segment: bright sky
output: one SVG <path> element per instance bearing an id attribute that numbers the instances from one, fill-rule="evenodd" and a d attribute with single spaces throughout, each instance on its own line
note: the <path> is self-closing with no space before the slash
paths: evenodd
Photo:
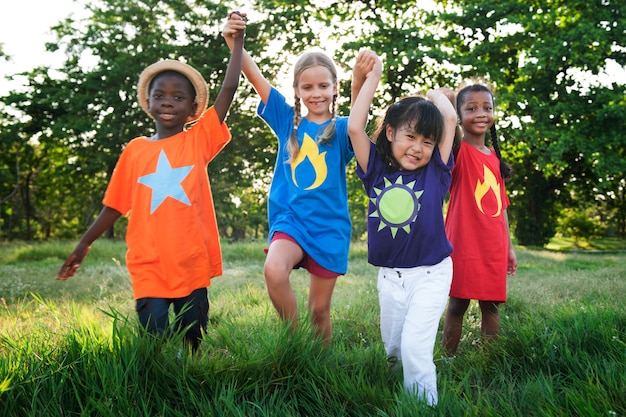
<path id="1" fill-rule="evenodd" d="M 64 60 L 63 53 L 53 54 L 45 51 L 45 43 L 56 40 L 50 28 L 71 15 L 76 19 L 87 15 L 82 5 L 89 0 L 16 0 L 11 2 L 10 6 L 4 8 L 2 23 L 0 25 L 0 43 L 5 54 L 11 57 L 10 62 L 0 58 L 0 95 L 6 94 L 10 89 L 20 89 L 22 84 L 19 80 L 11 82 L 6 80 L 5 76 L 27 71 L 39 66 L 61 65 Z M 248 15 L 254 14 L 251 10 Z"/>
<path id="2" fill-rule="evenodd" d="M 5 53 L 11 57 L 11 61 L 7 62 L 0 58 L 0 96 L 6 93 L 11 89 L 20 89 L 21 85 L 19 81 L 12 83 L 4 79 L 6 75 L 10 75 L 30 70 L 39 65 L 59 65 L 63 60 L 63 56 L 49 53 L 45 51 L 45 43 L 54 40 L 54 36 L 50 32 L 50 28 L 68 16 L 80 17 L 84 12 L 81 4 L 87 0 L 17 0 L 11 2 L 10 6 L 4 8 L 3 21 L 0 25 L 0 42 Z M 611 62 L 608 69 L 610 76 L 601 78 L 620 79 L 626 75 L 624 69 Z"/>
<path id="3" fill-rule="evenodd" d="M 9 62 L 0 59 L 0 95 L 6 93 L 10 89 L 20 89 L 20 82 L 9 83 L 4 76 L 30 70 L 38 65 L 49 65 L 61 63 L 63 57 L 56 56 L 45 51 L 45 43 L 55 39 L 51 33 L 50 28 L 71 14 L 79 17 L 82 12 L 82 6 L 74 0 L 17 0 L 11 2 L 10 6 L 3 7 L 3 21 L 0 25 L 0 40 L 4 53 L 12 58 Z"/>

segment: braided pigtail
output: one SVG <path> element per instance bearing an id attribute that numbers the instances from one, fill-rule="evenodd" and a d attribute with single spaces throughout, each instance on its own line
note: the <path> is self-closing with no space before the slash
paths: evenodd
<path id="1" fill-rule="evenodd" d="M 335 134 L 336 120 L 336 105 L 337 95 L 334 95 L 333 98 L 330 110 L 332 115 L 331 121 L 324 129 L 317 139 L 318 143 L 329 144 Z"/>
<path id="2" fill-rule="evenodd" d="M 490 129 L 490 134 L 492 146 L 497 156 L 500 161 L 500 166 L 501 174 L 504 180 L 510 180 L 512 173 L 512 169 L 507 163 L 503 161 L 500 148 L 497 137 L 497 130 L 494 122 Z"/>
<path id="3" fill-rule="evenodd" d="M 294 126 L 287 144 L 287 149 L 290 156 L 288 162 L 291 163 L 296 158 L 298 154 L 300 149 L 297 138 L 297 131 L 301 122 L 301 105 L 299 97 L 298 98 L 296 94 L 294 101 L 294 113 L 293 124 Z"/>

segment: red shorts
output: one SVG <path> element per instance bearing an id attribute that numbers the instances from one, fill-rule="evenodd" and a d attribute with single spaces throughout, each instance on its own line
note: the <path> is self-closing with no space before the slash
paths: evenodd
<path id="1" fill-rule="evenodd" d="M 318 276 L 322 278 L 336 278 L 342 274 L 331 271 L 324 268 L 320 265 L 311 257 L 305 252 L 304 252 L 302 260 L 292 268 L 295 269 L 304 268 L 311 274 Z M 270 244 L 276 240 L 280 240 L 282 239 L 287 240 L 299 245 L 297 241 L 289 235 L 285 233 L 281 232 L 275 232 L 272 237 Z M 265 254 L 269 251 L 265 249 Z"/>

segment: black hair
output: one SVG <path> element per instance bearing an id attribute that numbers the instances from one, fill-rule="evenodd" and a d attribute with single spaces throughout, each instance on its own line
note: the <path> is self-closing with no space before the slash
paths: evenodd
<path id="1" fill-rule="evenodd" d="M 498 139 L 495 121 L 490 128 L 490 138 L 491 144 L 500 162 L 500 168 L 501 174 L 504 180 L 510 179 L 512 175 L 512 167 L 503 161 L 500 147 Z M 495 106 L 495 98 L 493 93 L 487 86 L 480 84 L 472 84 L 462 88 L 457 94 L 456 101 L 457 112 L 460 118 L 461 112 L 460 110 L 467 94 L 471 92 L 485 92 L 489 93 Z"/>
<path id="2" fill-rule="evenodd" d="M 443 118 L 439 110 L 431 101 L 419 96 L 411 96 L 404 98 L 389 106 L 383 116 L 379 118 L 376 130 L 373 136 L 378 155 L 392 167 L 396 169 L 400 169 L 400 166 L 393 156 L 391 144 L 387 137 L 386 130 L 387 126 L 396 129 L 406 125 L 416 133 L 433 140 L 436 147 L 441 140 L 443 133 Z"/>

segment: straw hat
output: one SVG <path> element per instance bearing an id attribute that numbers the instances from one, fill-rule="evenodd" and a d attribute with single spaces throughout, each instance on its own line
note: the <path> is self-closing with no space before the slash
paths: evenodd
<path id="1" fill-rule="evenodd" d="M 164 71 L 171 70 L 180 73 L 190 80 L 194 87 L 196 94 L 196 99 L 195 101 L 198 105 L 195 115 L 189 117 L 188 122 L 198 120 L 206 109 L 208 104 L 208 87 L 206 82 L 202 76 L 197 70 L 185 63 L 175 60 L 168 59 L 154 63 L 143 70 L 139 78 L 137 89 L 138 100 L 143 110 L 148 114 L 149 94 L 149 87 L 151 82 L 156 75 Z"/>

